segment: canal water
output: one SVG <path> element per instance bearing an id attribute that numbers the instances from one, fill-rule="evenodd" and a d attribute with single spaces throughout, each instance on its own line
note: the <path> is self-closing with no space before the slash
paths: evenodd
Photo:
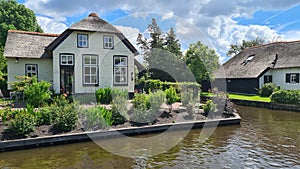
<path id="1" fill-rule="evenodd" d="M 112 168 L 182 168 L 261 168 L 300 168 L 300 113 L 284 111 L 278 111 L 259 108 L 236 106 L 242 119 L 241 125 L 221 127 L 217 128 L 211 136 L 204 142 L 199 138 L 201 130 L 192 130 L 179 144 L 167 151 L 161 154 L 152 157 L 148 156 L 139 156 L 134 158 L 122 157 L 108 152 L 92 142 L 81 143 L 27 150 L 0 153 L 0 168 L 26 168 L 30 169 L 37 168 L 75 168 L 94 169 L 103 168 L 107 169 Z M 152 144 L 160 144 L 158 142 Z"/>

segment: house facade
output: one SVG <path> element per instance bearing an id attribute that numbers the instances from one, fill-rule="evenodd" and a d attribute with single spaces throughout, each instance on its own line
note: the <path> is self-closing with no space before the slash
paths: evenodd
<path id="1" fill-rule="evenodd" d="M 44 80 L 50 82 L 55 93 L 81 94 L 82 93 L 93 93 L 99 88 L 107 87 L 125 89 L 130 93 L 134 93 L 134 65 L 135 61 L 134 57 L 139 53 L 121 32 L 113 26 L 97 16 L 97 14 L 93 13 L 86 18 L 72 25 L 60 35 L 31 32 L 17 31 L 9 31 L 8 34 L 4 52 L 4 56 L 8 58 L 8 82 L 15 82 L 15 76 L 31 76 L 36 75 L 39 80 Z"/>
<path id="2" fill-rule="evenodd" d="M 227 92 L 236 93 L 257 94 L 259 89 L 266 83 L 273 83 L 281 89 L 296 90 L 300 90 L 299 76 L 300 74 L 300 41 L 294 41 L 292 42 L 277 42 L 248 48 L 238 54 L 232 58 L 222 65 L 220 69 L 216 71 L 216 81 L 224 80 L 226 83 Z"/>

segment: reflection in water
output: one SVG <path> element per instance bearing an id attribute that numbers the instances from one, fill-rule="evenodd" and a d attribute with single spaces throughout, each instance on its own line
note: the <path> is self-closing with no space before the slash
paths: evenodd
<path id="1" fill-rule="evenodd" d="M 280 111 L 273 111 L 265 109 L 237 106 L 242 119 L 241 126 L 230 126 L 218 128 L 210 138 L 204 142 L 199 138 L 201 130 L 192 130 L 181 142 L 171 149 L 164 153 L 153 157 L 147 156 L 147 149 L 141 150 L 145 151 L 145 155 L 140 155 L 132 159 L 118 156 L 108 152 L 100 148 L 92 142 L 58 146 L 29 150 L 0 153 L 0 167 L 23 168 L 122 168 L 300 168 L 300 140 L 299 136 L 300 132 L 300 113 Z"/>

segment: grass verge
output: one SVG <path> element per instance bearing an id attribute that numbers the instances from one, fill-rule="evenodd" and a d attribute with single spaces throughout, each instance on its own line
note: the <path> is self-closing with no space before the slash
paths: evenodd
<path id="1" fill-rule="evenodd" d="M 253 101 L 265 102 L 269 102 L 271 101 L 269 97 L 261 97 L 258 95 L 253 95 L 237 94 L 229 94 L 229 98 L 232 99 L 244 100 Z M 212 93 L 208 92 L 202 92 L 201 95 L 203 96 L 212 97 L 213 95 Z"/>

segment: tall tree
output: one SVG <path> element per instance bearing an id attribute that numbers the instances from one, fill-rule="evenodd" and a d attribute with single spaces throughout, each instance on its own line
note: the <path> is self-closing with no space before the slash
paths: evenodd
<path id="1" fill-rule="evenodd" d="M 163 49 L 163 43 L 162 32 L 160 28 L 157 23 L 155 18 L 152 18 L 152 20 L 150 24 L 148 26 L 148 30 L 150 34 L 150 47 L 153 48 Z"/>
<path id="2" fill-rule="evenodd" d="M 181 71 L 186 67 L 182 66 L 179 66 L 179 59 L 182 54 L 180 50 L 180 46 L 179 41 L 176 37 L 174 30 L 171 28 L 169 32 L 165 36 L 156 21 L 156 19 L 152 18 L 151 22 L 148 26 L 148 31 L 150 35 L 149 39 L 144 38 L 142 34 L 138 34 L 137 43 L 143 52 L 144 58 L 147 63 L 147 74 L 153 79 L 157 79 L 165 81 L 185 80 L 177 77 L 182 72 L 176 70 L 182 67 Z M 175 74 L 172 72 L 178 72 Z"/>
<path id="3" fill-rule="evenodd" d="M 43 32 L 43 31 L 37 22 L 36 17 L 33 11 L 27 8 L 22 4 L 18 4 L 16 0 L 0 0 L 0 79 L 1 79 L 4 72 L 6 72 L 6 60 L 3 56 L 3 51 L 7 35 L 8 30 L 20 30 L 38 32 Z"/>
<path id="4" fill-rule="evenodd" d="M 182 54 L 181 50 L 181 46 L 178 39 L 177 38 L 175 33 L 173 29 L 174 28 L 170 28 L 170 29 L 166 36 L 165 41 L 165 49 L 171 53 L 175 54 L 177 56 L 181 56 Z"/>
<path id="5" fill-rule="evenodd" d="M 199 83 L 204 80 L 212 80 L 213 78 L 213 71 L 217 69 L 219 65 L 219 58 L 215 51 L 216 50 L 210 49 L 199 41 L 195 43 L 190 45 L 185 55 L 185 60 L 192 73 L 193 73 L 196 80 Z"/>
<path id="6" fill-rule="evenodd" d="M 256 38 L 256 39 L 248 41 L 244 40 L 243 40 L 241 44 L 232 44 L 231 43 L 230 48 L 227 54 L 229 56 L 235 55 L 247 48 L 250 47 L 259 45 L 264 43 L 265 41 L 264 39 L 260 38 Z"/>

